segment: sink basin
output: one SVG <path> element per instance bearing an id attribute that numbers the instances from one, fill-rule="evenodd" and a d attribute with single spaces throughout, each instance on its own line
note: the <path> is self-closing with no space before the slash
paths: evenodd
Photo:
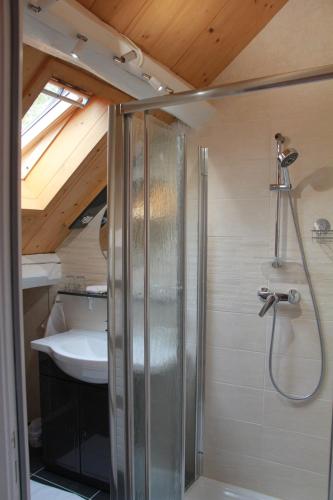
<path id="1" fill-rule="evenodd" d="M 107 332 L 73 329 L 56 335 L 32 341 L 30 346 L 36 350 L 47 353 L 53 360 L 59 368 L 67 374 L 77 379 L 85 382 L 101 384 L 108 382 L 107 342 Z"/>

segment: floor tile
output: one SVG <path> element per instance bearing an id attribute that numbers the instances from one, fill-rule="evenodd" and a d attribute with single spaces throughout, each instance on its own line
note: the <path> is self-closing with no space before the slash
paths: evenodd
<path id="1" fill-rule="evenodd" d="M 42 448 L 29 448 L 30 466 L 30 473 L 33 474 L 40 470 L 44 467 L 44 465 L 42 461 Z"/>
<path id="2" fill-rule="evenodd" d="M 93 500 L 110 500 L 110 493 L 104 492 L 105 491 L 100 491 L 97 495 L 93 497 Z"/>
<path id="3" fill-rule="evenodd" d="M 48 485 L 43 484 L 32 479 L 30 482 L 31 500 L 80 500 L 81 497 L 73 493 L 68 492 Z"/>
<path id="4" fill-rule="evenodd" d="M 36 475 L 34 475 L 33 479 L 44 484 L 53 485 L 54 487 L 75 493 L 86 499 L 90 499 L 96 492 L 97 494 L 98 489 L 84 484 L 71 479 L 67 478 L 46 470 L 43 470 Z"/>

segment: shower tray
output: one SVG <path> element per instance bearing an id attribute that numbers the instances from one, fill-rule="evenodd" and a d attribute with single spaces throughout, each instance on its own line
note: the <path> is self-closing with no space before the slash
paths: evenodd
<path id="1" fill-rule="evenodd" d="M 281 500 L 276 497 L 268 496 L 255 491 L 243 488 L 214 480 L 201 476 L 188 490 L 185 495 L 185 500 L 231 500 L 229 499 L 238 500 Z"/>

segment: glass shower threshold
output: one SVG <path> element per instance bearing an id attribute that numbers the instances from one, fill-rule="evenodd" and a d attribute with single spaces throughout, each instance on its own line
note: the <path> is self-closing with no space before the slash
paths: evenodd
<path id="1" fill-rule="evenodd" d="M 185 500 L 230 500 L 231 498 L 234 500 L 279 500 L 278 498 L 265 495 L 258 492 L 207 478 L 202 476 L 188 489 L 185 495 Z"/>

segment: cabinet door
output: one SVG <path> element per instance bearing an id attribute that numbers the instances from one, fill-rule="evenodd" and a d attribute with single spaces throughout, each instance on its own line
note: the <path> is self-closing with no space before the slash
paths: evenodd
<path id="1" fill-rule="evenodd" d="M 89 476 L 109 484 L 111 465 L 110 451 L 108 395 L 107 386 L 86 385 L 80 385 L 80 417 L 81 439 L 81 474 Z"/>
<path id="2" fill-rule="evenodd" d="M 42 375 L 40 378 L 41 398 L 43 451 L 44 460 L 46 464 L 62 467 L 76 472 L 80 472 L 80 466 L 78 420 L 79 411 L 78 408 L 78 388 L 77 384 L 55 378 Z"/>

